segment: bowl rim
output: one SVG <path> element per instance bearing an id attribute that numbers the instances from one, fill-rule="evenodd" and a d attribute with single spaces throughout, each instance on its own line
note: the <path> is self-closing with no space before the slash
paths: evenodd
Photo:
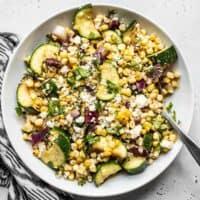
<path id="1" fill-rule="evenodd" d="M 190 92 L 191 98 L 190 96 L 191 108 L 192 110 L 190 111 L 191 115 L 191 118 L 186 128 L 185 129 L 187 135 L 189 131 L 192 124 L 193 119 L 194 115 L 194 102 L 195 104 L 194 95 L 194 88 L 193 83 L 191 79 L 191 73 L 186 61 L 185 62 L 185 57 L 182 56 L 182 52 L 177 44 L 172 37 L 162 26 L 158 25 L 155 21 L 143 14 L 130 8 L 118 4 L 102 3 L 91 3 L 92 6 L 97 7 L 110 7 L 123 10 L 123 11 L 133 13 L 149 22 L 154 26 L 156 27 L 162 32 L 166 35 L 169 40 L 175 47 L 178 50 L 183 62 L 185 66 L 186 73 L 188 74 L 188 79 L 190 86 L 191 91 Z M 78 191 L 77 192 L 77 193 L 65 190 L 64 189 L 60 187 L 55 185 L 46 179 L 41 176 L 30 168 L 29 167 L 23 160 L 19 152 L 15 149 L 13 144 L 12 141 L 8 135 L 8 139 L 11 145 L 23 163 L 32 173 L 38 177 L 43 181 L 53 187 L 61 191 L 63 191 L 69 194 L 70 195 L 76 195 L 84 197 L 108 197 L 120 195 L 125 194 L 129 192 L 134 191 L 142 187 L 143 187 L 155 179 L 163 173 L 172 163 L 177 157 L 181 150 L 183 145 L 182 142 L 179 146 L 179 147 L 171 159 L 163 169 L 152 178 L 151 178 L 142 185 L 138 186 L 133 189 L 129 189 L 121 191 L 116 190 L 114 194 L 103 194 L 99 195 L 91 193 L 90 194 L 90 195 L 82 193 Z M 26 34 L 22 39 L 19 44 L 14 51 L 10 56 L 9 62 L 6 69 L 3 79 L 2 88 L 1 102 L 3 102 L 4 96 L 5 81 L 7 78 L 9 69 L 11 68 L 13 58 L 14 58 L 17 53 L 19 48 L 21 47 L 31 34 L 39 28 L 45 23 L 60 15 L 64 14 L 65 12 L 69 12 L 79 8 L 87 4 L 88 3 L 85 3 L 78 6 L 69 6 L 69 8 L 66 8 L 56 11 L 52 14 L 44 19 L 40 21 L 40 23 L 36 25 L 28 32 Z M 7 134 L 6 126 L 7 126 L 4 121 L 4 112 L 3 103 L 1 103 L 2 117 L 2 121 Z"/>

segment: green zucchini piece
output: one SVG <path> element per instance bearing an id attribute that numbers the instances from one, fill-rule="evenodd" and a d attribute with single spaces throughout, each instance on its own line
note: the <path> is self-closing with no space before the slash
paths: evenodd
<path id="1" fill-rule="evenodd" d="M 105 61 L 100 67 L 101 74 L 101 78 L 102 82 L 107 81 L 109 81 L 113 83 L 118 86 L 119 86 L 119 79 L 120 81 L 118 73 L 116 69 L 112 64 L 111 62 L 107 61 Z"/>
<path id="2" fill-rule="evenodd" d="M 175 62 L 177 59 L 178 58 L 175 47 L 173 46 L 170 47 L 165 49 L 157 53 L 153 54 L 147 57 L 152 61 L 153 64 L 168 65 L 169 65 Z"/>
<path id="3" fill-rule="evenodd" d="M 127 173 L 132 174 L 136 174 L 141 172 L 144 171 L 145 167 L 146 169 L 147 163 L 146 158 L 144 157 L 129 157 L 122 165 L 122 166 Z"/>
<path id="4" fill-rule="evenodd" d="M 110 30 L 106 31 L 103 32 L 103 37 L 105 41 L 110 43 L 113 44 L 120 44 L 122 42 L 121 38 L 118 34 L 117 32 Z"/>
<path id="5" fill-rule="evenodd" d="M 49 165 L 51 162 L 51 168 L 57 169 L 60 166 L 65 163 L 66 157 L 65 159 L 65 155 L 64 153 L 58 144 L 54 143 L 48 150 L 43 151 L 41 155 L 41 159 L 45 164 Z"/>
<path id="6" fill-rule="evenodd" d="M 117 88 L 119 85 L 119 76 L 116 69 L 111 63 L 107 61 L 108 62 L 104 62 L 100 67 L 101 76 L 101 80 L 99 86 L 98 86 L 96 95 L 98 99 L 105 101 L 107 101 L 113 99 L 115 97 L 116 93 L 115 91 L 110 91 L 108 87 L 108 83 L 110 83 L 114 84 Z"/>
<path id="7" fill-rule="evenodd" d="M 96 97 L 101 100 L 103 101 L 107 101 L 112 100 L 115 96 L 117 94 L 113 93 L 109 93 L 107 87 L 108 86 L 103 85 L 99 85 L 97 88 L 97 90 Z"/>
<path id="8" fill-rule="evenodd" d="M 90 4 L 87 5 L 82 7 L 76 12 L 74 22 L 74 29 L 78 31 L 81 36 L 91 40 L 100 38 L 101 36 L 97 29 L 96 29 L 92 19 L 93 15 L 92 10 L 92 5 Z"/>
<path id="9" fill-rule="evenodd" d="M 43 63 L 47 58 L 51 58 L 55 56 L 59 51 L 59 47 L 55 45 L 51 44 L 42 44 L 36 48 L 32 54 L 30 61 L 30 67 L 33 72 L 39 75 L 42 73 L 42 67 Z"/>
<path id="10" fill-rule="evenodd" d="M 146 149 L 146 150 L 150 151 L 153 143 L 153 137 L 152 133 L 149 133 L 145 135 L 143 141 L 143 145 Z"/>
<path id="11" fill-rule="evenodd" d="M 124 32 L 123 31 L 122 39 L 124 43 L 126 41 L 126 37 L 130 37 L 130 39 L 133 33 L 132 32 L 135 27 L 136 23 L 137 23 L 136 20 L 133 20 L 128 26 Z"/>
<path id="12" fill-rule="evenodd" d="M 19 104 L 23 107 L 27 108 L 32 106 L 33 105 L 33 101 L 30 96 L 30 91 L 26 85 L 26 84 L 22 82 L 22 83 L 19 84 L 17 90 L 17 100 Z"/>
<path id="13" fill-rule="evenodd" d="M 105 182 L 105 180 L 117 173 L 121 170 L 121 166 L 114 161 L 108 161 L 107 163 L 100 165 L 95 175 L 94 182 L 95 180 L 95 185 L 98 186 Z"/>

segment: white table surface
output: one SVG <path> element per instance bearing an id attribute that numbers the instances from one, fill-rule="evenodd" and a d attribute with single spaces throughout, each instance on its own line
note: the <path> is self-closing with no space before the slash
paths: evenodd
<path id="1" fill-rule="evenodd" d="M 120 0 L 110 0 L 104 1 L 92 0 L 89 2 L 102 3 L 112 3 L 130 8 L 148 17 L 158 24 L 171 35 L 179 46 L 183 54 L 190 69 L 195 90 L 195 110 L 193 122 L 190 130 L 190 134 L 195 140 L 200 142 L 200 133 L 199 129 L 200 115 L 200 68 L 199 64 L 200 50 L 200 11 L 199 13 L 200 4 L 200 0 Z M 130 193 L 116 199 L 126 200 L 130 199 L 139 200 L 173 200 L 177 199 L 184 200 L 200 200 L 200 169 L 191 157 L 185 148 L 183 148 L 180 154 L 170 167 L 158 178 L 143 188 L 135 192 Z M 28 32 L 42 20 L 55 13 L 66 8 L 83 4 L 88 3 L 88 0 L 58 0 L 54 1 L 46 0 L 0 0 L 0 32 L 7 31 L 18 33 L 21 37 L 25 36 Z M 6 189 L 0 188 L 0 200 L 5 200 L 7 192 Z"/>

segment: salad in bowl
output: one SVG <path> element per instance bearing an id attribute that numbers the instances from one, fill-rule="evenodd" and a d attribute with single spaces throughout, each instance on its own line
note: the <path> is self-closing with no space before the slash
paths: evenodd
<path id="1" fill-rule="evenodd" d="M 173 146 L 177 139 L 177 135 L 166 119 L 160 114 L 164 108 L 166 97 L 173 94 L 179 85 L 180 73 L 170 68 L 177 59 L 177 54 L 174 46 L 165 46 L 156 33 L 148 33 L 134 18 L 129 25 L 113 10 L 106 14 L 100 14 L 94 15 L 91 4 L 80 8 L 76 13 L 71 27 L 65 27 L 57 24 L 51 33 L 47 33 L 47 42 L 41 44 L 29 55 L 25 59 L 27 69 L 16 90 L 17 102 L 16 111 L 19 116 L 25 119 L 22 129 L 24 139 L 32 144 L 33 155 L 54 170 L 57 176 L 61 176 L 71 181 L 76 180 L 82 185 L 86 182 L 94 182 L 96 186 L 100 186 L 105 180 L 121 171 L 131 175 L 141 173 L 162 154 L 168 152 Z M 173 109 L 173 104 L 169 103 L 167 110 L 173 114 L 174 121 L 177 115 Z"/>

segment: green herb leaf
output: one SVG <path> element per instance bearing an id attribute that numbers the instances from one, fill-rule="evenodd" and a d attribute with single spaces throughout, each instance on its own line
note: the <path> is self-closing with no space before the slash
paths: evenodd
<path id="1" fill-rule="evenodd" d="M 112 128 L 110 127 L 106 129 L 108 133 L 109 134 L 119 136 L 120 134 L 119 130 L 123 127 L 119 126 L 116 126 L 118 127 Z"/>
<path id="2" fill-rule="evenodd" d="M 153 139 L 153 135 L 150 133 L 146 134 L 144 137 L 143 144 L 145 148 L 149 151 L 151 150 Z"/>
<path id="3" fill-rule="evenodd" d="M 95 104 L 95 107 L 98 112 L 102 111 L 103 107 L 101 101 L 97 101 Z"/>
<path id="4" fill-rule="evenodd" d="M 51 115 L 57 115 L 65 113 L 64 112 L 64 108 L 61 106 L 60 105 L 58 100 L 50 100 L 48 106 L 48 113 L 51 117 Z"/>
<path id="5" fill-rule="evenodd" d="M 115 84 L 112 82 L 108 80 L 105 82 L 107 83 L 107 87 L 108 93 L 116 93 L 114 94 L 118 93 L 119 89 L 119 87 Z"/>
<path id="6" fill-rule="evenodd" d="M 99 142 L 99 137 L 95 136 L 91 135 L 93 134 L 88 134 L 86 137 L 86 142 L 90 145 L 96 143 L 98 140 Z"/>
<path id="7" fill-rule="evenodd" d="M 167 112 L 170 113 L 171 112 L 173 107 L 173 103 L 171 101 L 166 107 Z"/>
<path id="8" fill-rule="evenodd" d="M 74 86 L 76 82 L 76 80 L 74 76 L 69 77 L 67 78 L 67 82 L 72 86 Z"/>
<path id="9" fill-rule="evenodd" d="M 18 116 L 22 116 L 24 114 L 22 108 L 18 105 L 15 109 L 16 112 Z"/>
<path id="10" fill-rule="evenodd" d="M 175 109 L 172 114 L 172 118 L 176 123 L 177 120 L 176 113 Z"/>
<path id="11" fill-rule="evenodd" d="M 90 74 L 89 70 L 84 69 L 81 67 L 77 67 L 76 69 L 76 73 L 77 77 L 76 75 L 77 80 L 81 79 L 82 78 L 87 78 Z"/>
<path id="12" fill-rule="evenodd" d="M 55 83 L 51 80 L 50 80 L 46 82 L 42 85 L 42 92 L 47 96 L 57 96 L 57 93 L 58 89 Z"/>

